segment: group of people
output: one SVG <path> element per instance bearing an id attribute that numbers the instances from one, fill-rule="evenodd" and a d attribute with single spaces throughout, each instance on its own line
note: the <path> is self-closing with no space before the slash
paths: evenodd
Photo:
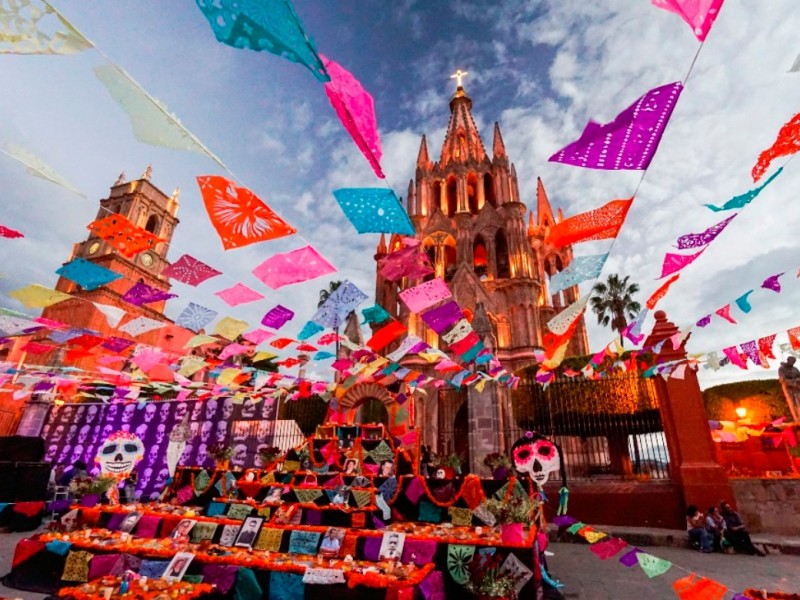
<path id="1" fill-rule="evenodd" d="M 705 515 L 694 505 L 687 506 L 686 521 L 690 540 L 701 552 L 708 553 L 716 551 L 723 552 L 727 548 L 731 548 L 737 553 L 761 556 L 765 556 L 764 552 L 755 547 L 744 522 L 739 513 L 732 508 L 728 502 L 721 501 L 719 507 L 711 506 Z"/>

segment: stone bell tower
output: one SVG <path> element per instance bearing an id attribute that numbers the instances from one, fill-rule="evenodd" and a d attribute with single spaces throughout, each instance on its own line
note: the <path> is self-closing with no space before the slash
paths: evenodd
<path id="1" fill-rule="evenodd" d="M 565 299 L 578 297 L 577 286 L 553 296 L 547 292 L 548 276 L 567 267 L 572 258 L 571 248 L 554 249 L 544 246 L 545 228 L 557 222 L 541 183 L 535 220 L 521 199 L 515 166 L 509 159 L 499 125 L 495 123 L 490 154 L 485 148 L 472 114 L 473 102 L 463 87 L 463 71 L 456 72 L 457 88 L 449 103 L 450 118 L 438 161 L 431 160 L 426 137 L 422 137 L 416 164 L 415 179 L 408 184 L 407 209 L 419 240 L 435 268 L 435 276 L 445 279 L 456 301 L 479 326 L 485 343 L 510 372 L 535 363 L 535 351 L 542 348 L 547 320 L 567 306 Z M 478 399 L 475 392 L 442 392 L 437 402 L 429 402 L 418 421 L 424 424 L 424 440 L 439 451 L 469 453 L 473 464 L 478 455 L 505 447 L 518 436 L 508 391 L 488 384 Z M 423 283 L 423 279 L 388 282 L 376 274 L 376 301 L 417 336 L 432 346 L 441 347 L 438 335 L 427 327 L 418 314 L 410 314 L 399 299 L 399 291 Z M 392 236 L 388 243 L 383 236 L 377 249 L 376 260 L 401 248 L 400 236 Z M 570 353 L 579 354 L 589 352 L 584 329 L 580 329 Z M 545 268 L 552 263 L 552 272 Z"/>

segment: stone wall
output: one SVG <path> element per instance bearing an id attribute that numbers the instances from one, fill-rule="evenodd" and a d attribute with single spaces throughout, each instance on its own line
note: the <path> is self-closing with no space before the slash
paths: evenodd
<path id="1" fill-rule="evenodd" d="M 752 532 L 792 535 L 800 535 L 800 479 L 751 478 L 737 479 L 731 478 L 730 482 L 738 510 Z"/>

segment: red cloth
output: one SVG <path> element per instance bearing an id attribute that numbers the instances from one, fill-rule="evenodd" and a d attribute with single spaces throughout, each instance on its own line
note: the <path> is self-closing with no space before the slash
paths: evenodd
<path id="1" fill-rule="evenodd" d="M 44 549 L 45 547 L 45 543 L 39 541 L 27 539 L 22 539 L 17 544 L 15 548 L 12 564 L 12 568 L 16 567 Z"/>
<path id="2" fill-rule="evenodd" d="M 162 529 L 161 533 L 162 537 L 168 537 L 176 527 L 178 523 L 182 521 L 184 517 L 176 515 L 164 515 L 162 518 Z"/>
<path id="3" fill-rule="evenodd" d="M 28 517 L 34 517 L 40 514 L 45 509 L 45 502 L 41 501 L 35 501 L 31 502 L 19 502 L 13 505 L 13 511 Z"/>
<path id="4" fill-rule="evenodd" d="M 80 522 L 83 526 L 88 527 L 97 527 L 98 525 L 101 514 L 100 508 L 80 508 Z"/>

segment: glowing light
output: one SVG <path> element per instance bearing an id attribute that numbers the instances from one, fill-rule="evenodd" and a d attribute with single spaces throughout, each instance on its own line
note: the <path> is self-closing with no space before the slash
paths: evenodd
<path id="1" fill-rule="evenodd" d="M 740 406 L 735 409 L 736 414 L 739 419 L 743 419 L 747 416 L 747 411 L 746 407 L 742 406 Z"/>

